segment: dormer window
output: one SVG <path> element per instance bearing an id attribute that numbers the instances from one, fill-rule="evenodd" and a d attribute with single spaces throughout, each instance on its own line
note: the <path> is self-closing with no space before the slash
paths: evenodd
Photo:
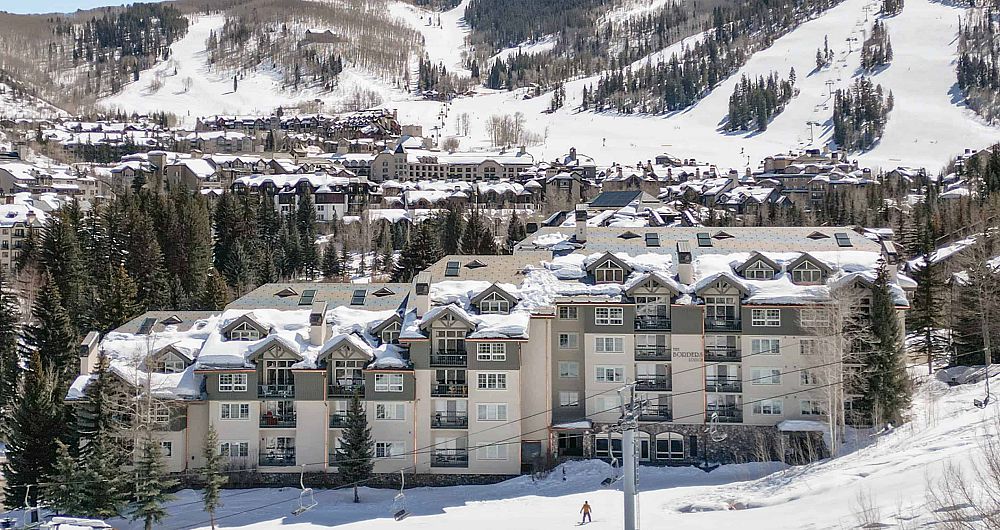
<path id="1" fill-rule="evenodd" d="M 481 314 L 509 314 L 510 310 L 510 302 L 497 293 L 492 293 L 484 298 L 479 304 L 479 309 Z"/>
<path id="2" fill-rule="evenodd" d="M 612 261 L 608 260 L 597 268 L 595 271 L 595 279 L 596 283 L 623 283 L 625 274 L 623 269 L 618 266 Z"/>
<path id="3" fill-rule="evenodd" d="M 232 329 L 229 334 L 229 340 L 240 341 L 255 341 L 260 340 L 260 332 L 247 322 L 243 322 Z"/>
<path id="4" fill-rule="evenodd" d="M 822 277 L 823 271 L 810 261 L 804 261 L 792 271 L 792 281 L 797 284 L 817 284 L 822 282 Z"/>
<path id="5" fill-rule="evenodd" d="M 770 280 L 774 278 L 775 270 L 762 261 L 758 260 L 744 271 L 745 278 L 755 280 Z"/>
<path id="6" fill-rule="evenodd" d="M 157 373 L 167 374 L 182 373 L 187 367 L 187 363 L 172 353 L 168 353 L 164 355 L 154 363 L 153 371 Z"/>
<path id="7" fill-rule="evenodd" d="M 399 339 L 401 327 L 397 321 L 385 327 L 380 333 L 380 337 L 382 344 L 399 344 Z"/>

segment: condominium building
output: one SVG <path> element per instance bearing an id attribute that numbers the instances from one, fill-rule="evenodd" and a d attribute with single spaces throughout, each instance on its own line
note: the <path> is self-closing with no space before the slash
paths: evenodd
<path id="1" fill-rule="evenodd" d="M 111 374 L 121 383 L 150 391 L 164 403 L 157 412 L 172 472 L 200 467 L 202 442 L 210 424 L 219 432 L 220 450 L 237 464 L 263 472 L 337 472 L 339 444 L 351 395 L 361 394 L 375 443 L 375 472 L 438 475 L 514 475 L 564 458 L 620 456 L 620 437 L 609 429 L 618 423 L 623 400 L 635 399 L 640 408 L 639 458 L 650 463 L 689 464 L 769 458 L 799 461 L 822 455 L 825 421 L 851 412 L 857 392 L 844 372 L 857 369 L 856 346 L 831 329 L 840 326 L 842 314 L 863 312 L 881 259 L 894 271 L 895 250 L 846 228 L 645 228 L 587 227 L 582 222 L 575 228 L 545 228 L 520 243 L 512 256 L 448 256 L 420 273 L 411 283 L 355 284 L 301 283 L 266 284 L 232 303 L 222 312 L 149 312 L 101 338 L 92 333 L 81 347 L 81 373 L 67 399 L 85 400 L 100 350 L 109 355 Z M 894 274 L 891 286 L 902 320 L 909 281 Z"/>

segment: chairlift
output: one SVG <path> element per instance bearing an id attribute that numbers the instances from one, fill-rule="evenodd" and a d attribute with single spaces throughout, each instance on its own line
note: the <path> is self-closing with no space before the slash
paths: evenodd
<path id="1" fill-rule="evenodd" d="M 24 510 L 22 518 L 23 528 L 25 529 L 38 528 L 40 525 L 40 506 L 38 505 L 32 506 L 29 501 L 31 488 L 36 485 L 29 484 L 25 486 Z M 39 521 L 32 521 L 33 516 Z"/>
<path id="2" fill-rule="evenodd" d="M 985 395 L 982 400 L 976 399 L 974 401 L 974 405 L 978 408 L 983 409 L 989 404 L 991 395 L 990 393 L 989 378 L 989 364 L 986 365 L 985 382 Z"/>
<path id="3" fill-rule="evenodd" d="M 394 498 L 392 509 L 394 519 L 397 521 L 401 521 L 406 518 L 409 514 L 406 508 L 406 502 L 405 495 L 403 491 L 405 486 L 405 476 L 403 470 L 400 470 L 401 484 L 399 493 Z"/>
<path id="4" fill-rule="evenodd" d="M 301 490 L 300 494 L 298 507 L 292 511 L 292 515 L 297 516 L 310 510 L 316 507 L 318 503 L 315 499 L 313 489 L 304 487 L 304 480 L 305 464 L 303 464 L 300 474 L 300 486 Z"/>
<path id="5" fill-rule="evenodd" d="M 612 475 L 604 479 L 601 483 L 601 486 L 608 487 L 621 480 L 622 477 L 618 458 L 614 454 L 610 430 L 607 432 L 608 438 L 608 450 L 611 457 Z"/>
<path id="6" fill-rule="evenodd" d="M 712 441 L 715 442 L 721 442 L 727 439 L 728 435 L 727 433 L 722 432 L 718 429 L 719 421 L 719 417 L 718 412 L 713 412 L 710 421 L 710 427 L 708 428 L 708 432 Z"/>

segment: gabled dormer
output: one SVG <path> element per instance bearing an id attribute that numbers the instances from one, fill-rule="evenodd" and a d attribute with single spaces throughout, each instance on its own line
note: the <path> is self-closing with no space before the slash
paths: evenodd
<path id="1" fill-rule="evenodd" d="M 470 300 L 471 304 L 478 310 L 480 314 L 509 314 L 512 307 L 517 304 L 517 299 L 512 295 L 495 283 L 481 292 Z"/>
<path id="2" fill-rule="evenodd" d="M 758 252 L 753 252 L 749 258 L 736 269 L 736 272 L 744 278 L 752 280 L 772 280 L 780 270 L 780 266 L 777 263 Z"/>
<path id="3" fill-rule="evenodd" d="M 379 338 L 380 344 L 398 344 L 403 320 L 397 312 L 371 329 L 371 334 Z"/>
<path id="4" fill-rule="evenodd" d="M 336 361 L 351 360 L 369 362 L 373 357 L 372 350 L 365 340 L 356 334 L 345 334 L 334 337 L 323 346 L 317 357 L 317 363 L 329 366 L 336 366 Z"/>
<path id="5" fill-rule="evenodd" d="M 787 269 L 793 283 L 801 285 L 814 285 L 823 284 L 833 271 L 828 265 L 808 254 L 804 253 L 799 258 L 788 264 Z"/>
<path id="6" fill-rule="evenodd" d="M 228 323 L 221 331 L 226 341 L 256 341 L 268 335 L 268 329 L 258 322 L 249 314 L 245 314 Z"/>
<path id="7" fill-rule="evenodd" d="M 746 287 L 735 278 L 728 274 L 721 273 L 704 282 L 696 289 L 695 294 L 700 297 L 724 295 L 725 296 L 737 296 L 741 297 L 747 295 L 749 292 Z"/>
<path id="8" fill-rule="evenodd" d="M 631 267 L 622 260 L 609 252 L 606 253 L 586 267 L 586 271 L 593 275 L 595 282 L 599 284 L 606 283 L 615 283 L 622 284 L 631 271 Z"/>
<path id="9" fill-rule="evenodd" d="M 674 297 L 680 294 L 679 287 L 676 282 L 662 273 L 657 272 L 643 273 L 637 281 L 632 280 L 628 283 L 632 284 L 624 293 L 629 296 L 644 295 L 656 295 Z"/>
<path id="10" fill-rule="evenodd" d="M 152 372 L 166 374 L 180 373 L 186 370 L 193 362 L 193 358 L 184 350 L 173 345 L 168 345 L 150 355 L 146 360 L 146 368 Z"/>
<path id="11" fill-rule="evenodd" d="M 475 329 L 475 323 L 471 321 L 465 312 L 454 305 L 435 307 L 426 314 L 419 327 L 432 339 L 432 353 L 465 354 L 465 339 L 471 331 Z"/>
<path id="12" fill-rule="evenodd" d="M 471 329 L 475 327 L 475 323 L 471 321 L 465 312 L 453 304 L 436 307 L 427 312 L 419 325 L 420 329 L 425 331 L 433 327 L 460 328 Z"/>
<path id="13" fill-rule="evenodd" d="M 248 360 L 257 364 L 262 360 L 274 360 L 293 361 L 298 362 L 304 359 L 298 352 L 294 346 L 286 340 L 276 335 L 268 337 L 267 340 L 255 346 L 252 351 Z"/>

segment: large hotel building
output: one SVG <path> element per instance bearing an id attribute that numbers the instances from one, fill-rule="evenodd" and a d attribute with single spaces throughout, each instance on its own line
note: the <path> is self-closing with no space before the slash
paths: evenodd
<path id="1" fill-rule="evenodd" d="M 895 250 L 891 243 L 874 241 L 848 228 L 637 228 L 585 227 L 543 228 L 519 244 L 512 256 L 447 256 L 407 283 L 283 283 L 263 285 L 218 312 L 186 311 L 146 313 L 104 336 L 91 332 L 80 347 L 81 373 L 67 399 L 84 401 L 102 350 L 110 361 L 110 371 L 129 395 L 145 391 L 153 393 L 163 446 L 170 471 L 194 470 L 202 465 L 202 446 L 210 425 L 217 431 L 221 450 L 233 463 L 262 473 L 337 472 L 338 448 L 351 396 L 360 392 L 375 443 L 375 473 L 514 475 L 572 457 L 606 457 L 621 450 L 620 437 L 606 428 L 619 421 L 621 397 L 639 399 L 639 449 L 641 461 L 664 464 L 696 464 L 770 458 L 803 461 L 824 453 L 825 426 L 831 418 L 851 417 L 858 391 L 847 376 L 859 367 L 833 329 L 842 292 L 849 292 L 862 310 L 881 259 L 889 264 L 900 320 L 906 307 L 907 278 L 895 275 Z"/>

